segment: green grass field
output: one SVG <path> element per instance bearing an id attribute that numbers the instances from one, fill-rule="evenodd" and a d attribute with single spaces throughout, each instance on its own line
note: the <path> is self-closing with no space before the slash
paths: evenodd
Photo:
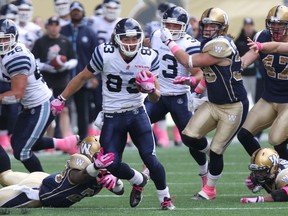
<path id="1" fill-rule="evenodd" d="M 264 216 L 268 215 L 270 216 L 276 213 L 279 215 L 286 215 L 288 211 L 287 203 L 239 204 L 240 197 L 251 196 L 256 196 L 245 188 L 245 179 L 249 173 L 247 167 L 250 159 L 240 144 L 232 144 L 224 155 L 225 165 L 224 171 L 217 188 L 217 199 L 210 201 L 197 201 L 191 200 L 192 195 L 200 190 L 200 179 L 197 166 L 190 156 L 187 147 L 172 147 L 168 149 L 157 148 L 157 156 L 165 167 L 167 176 L 167 181 L 171 195 L 175 198 L 174 202 L 178 210 L 172 211 L 161 211 L 157 197 L 155 187 L 152 181 L 149 182 L 143 193 L 144 197 L 141 204 L 135 209 L 130 208 L 129 203 L 129 198 L 131 186 L 125 181 L 125 195 L 118 197 L 104 189 L 94 197 L 84 199 L 70 208 L 64 209 L 50 209 L 46 208 L 40 209 L 27 209 L 29 210 L 12 209 L 8 211 L 0 210 L 0 215 L 5 214 L 16 215 L 20 214 L 35 215 L 61 215 L 70 216 L 75 215 L 79 216 L 84 215 L 126 215 L 140 216 L 157 215 L 170 215 L 225 216 L 237 215 L 241 216 L 258 215 Z M 68 155 L 57 155 L 41 155 L 40 158 L 46 171 L 52 173 L 60 171 L 68 158 Z M 142 165 L 137 150 L 133 148 L 130 148 L 125 150 L 124 160 L 134 168 L 140 170 Z M 25 171 L 22 164 L 12 159 L 12 165 L 14 170 Z"/>

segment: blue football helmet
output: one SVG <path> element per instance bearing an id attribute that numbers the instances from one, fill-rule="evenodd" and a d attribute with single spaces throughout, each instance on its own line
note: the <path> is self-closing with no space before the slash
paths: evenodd
<path id="1" fill-rule="evenodd" d="M 7 5 L 3 5 L 0 10 L 1 19 L 10 19 L 14 21 L 15 22 L 19 21 L 18 20 L 18 10 L 17 6 L 16 6 L 13 4 L 5 4 Z"/>
<path id="2" fill-rule="evenodd" d="M 142 46 L 144 35 L 143 31 L 140 25 L 137 21 L 132 18 L 126 18 L 121 20 L 120 20 L 116 25 L 114 29 L 114 40 L 116 44 L 120 47 L 120 49 L 125 56 L 132 57 L 135 55 Z M 121 39 L 125 37 L 137 37 L 137 42 L 133 44 L 131 44 L 123 43 Z"/>
<path id="3" fill-rule="evenodd" d="M 9 19 L 0 19 L 0 55 L 4 55 L 6 54 L 13 49 L 17 42 L 18 38 L 18 30 L 15 23 L 11 20 Z"/>
<path id="4" fill-rule="evenodd" d="M 170 30 L 172 37 L 173 40 L 177 40 L 185 36 L 186 32 L 188 27 L 189 19 L 187 12 L 181 7 L 177 6 L 173 6 L 175 7 L 170 8 L 164 12 L 161 23 L 162 27 L 166 28 L 166 23 L 171 23 L 181 25 L 181 26 L 180 30 Z"/>
<path id="5" fill-rule="evenodd" d="M 172 7 L 176 6 L 175 4 L 166 2 L 162 2 L 164 3 L 160 3 L 158 6 L 156 13 L 156 17 L 160 20 L 161 20 L 165 11 Z"/>

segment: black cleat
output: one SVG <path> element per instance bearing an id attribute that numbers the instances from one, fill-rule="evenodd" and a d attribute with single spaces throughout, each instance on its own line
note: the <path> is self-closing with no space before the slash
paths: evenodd
<path id="1" fill-rule="evenodd" d="M 139 185 L 133 185 L 132 192 L 131 190 L 130 197 L 130 206 L 133 208 L 139 205 L 143 197 L 142 193 L 144 190 L 144 186 L 147 184 L 148 180 L 148 176 L 145 174 L 141 173 L 143 177 L 143 182 Z"/>
<path id="2" fill-rule="evenodd" d="M 170 198 L 165 197 L 163 202 L 161 204 L 161 209 L 164 210 L 175 210 L 176 208 L 173 203 L 172 199 Z"/>

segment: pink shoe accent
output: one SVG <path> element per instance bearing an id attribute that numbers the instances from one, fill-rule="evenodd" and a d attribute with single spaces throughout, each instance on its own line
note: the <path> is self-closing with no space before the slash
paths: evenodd
<path id="1" fill-rule="evenodd" d="M 202 189 L 200 193 L 203 192 L 206 194 L 209 200 L 217 198 L 216 197 L 216 187 L 210 187 L 206 184 Z"/>
<path id="2" fill-rule="evenodd" d="M 74 153 L 79 153 L 79 149 L 77 145 L 79 140 L 79 136 L 77 135 L 71 135 L 73 136 L 68 136 L 63 139 L 57 139 L 56 141 L 57 145 L 56 143 L 57 148 L 58 148 L 63 151 L 71 155 L 76 154 Z"/>
<path id="3" fill-rule="evenodd" d="M 177 127 L 175 126 L 173 126 L 173 130 L 172 128 L 173 132 L 173 135 L 175 143 L 176 142 L 182 142 L 181 136 L 179 131 Z"/>
<path id="4" fill-rule="evenodd" d="M 6 135 L 2 134 L 0 136 L 0 144 L 6 152 L 9 148 L 11 144 L 10 141 L 10 136 L 5 134 Z"/>
<path id="5" fill-rule="evenodd" d="M 169 147 L 169 141 L 170 143 L 168 133 L 166 129 L 162 130 L 156 125 L 158 124 L 155 124 L 154 127 L 154 133 L 157 139 L 158 144 L 161 145 L 161 146 L 166 148 Z"/>

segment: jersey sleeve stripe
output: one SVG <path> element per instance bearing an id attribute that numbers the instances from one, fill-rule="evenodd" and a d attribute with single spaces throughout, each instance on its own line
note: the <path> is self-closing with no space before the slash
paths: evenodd
<path id="1" fill-rule="evenodd" d="M 19 61 L 22 64 L 26 64 L 30 66 L 31 68 L 31 65 L 30 58 L 26 56 L 21 56 L 14 58 L 9 61 L 4 65 L 7 70 L 9 71 L 9 68 L 14 67 L 12 66 L 18 65 Z"/>
<path id="2" fill-rule="evenodd" d="M 98 70 L 102 70 L 103 68 L 103 66 L 96 57 L 95 54 L 94 52 L 90 63 L 92 67 L 92 69 L 94 65 Z"/>
<path id="3" fill-rule="evenodd" d="M 191 50 L 193 51 L 188 51 L 186 52 L 190 55 L 198 53 L 201 53 L 197 50 Z"/>
<path id="4" fill-rule="evenodd" d="M 16 66 L 10 69 L 8 72 L 10 74 L 17 72 L 26 72 L 27 70 L 27 73 L 30 69 L 30 67 L 26 65 L 20 65 Z"/>
<path id="5" fill-rule="evenodd" d="M 151 72 L 159 69 L 160 66 L 159 65 L 154 68 L 151 68 Z"/>
<path id="6" fill-rule="evenodd" d="M 152 68 L 153 66 L 157 61 L 159 65 L 159 56 L 157 55 L 152 62 L 151 66 L 152 64 Z"/>
<path id="7" fill-rule="evenodd" d="M 25 70 L 29 71 L 31 67 L 31 65 L 30 60 L 28 63 L 25 59 L 24 61 L 17 61 L 17 62 L 12 64 L 7 67 L 7 71 L 9 74 L 19 71 L 19 72 Z"/>
<path id="8" fill-rule="evenodd" d="M 200 52 L 200 46 L 196 46 L 194 47 L 190 47 L 186 49 L 186 52 L 190 53 L 188 52 L 192 51 L 195 51 Z"/>

